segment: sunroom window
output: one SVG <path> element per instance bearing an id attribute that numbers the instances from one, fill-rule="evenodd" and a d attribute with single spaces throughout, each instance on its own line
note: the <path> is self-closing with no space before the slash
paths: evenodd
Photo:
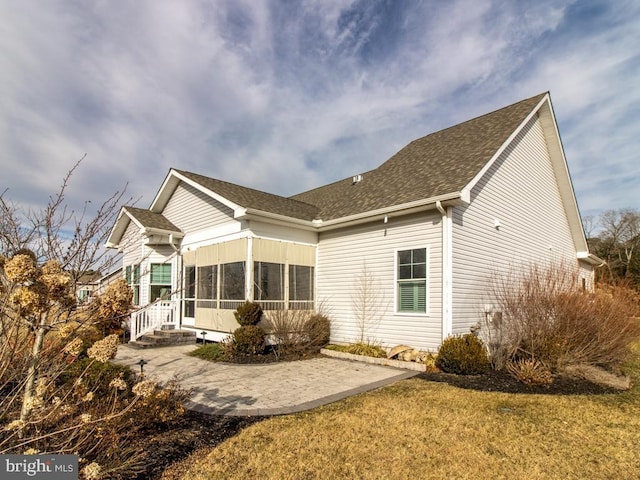
<path id="1" fill-rule="evenodd" d="M 296 310 L 302 310 L 313 309 L 314 289 L 314 267 L 310 266 L 293 265 L 289 265 L 289 309 Z"/>
<path id="2" fill-rule="evenodd" d="M 183 294 L 184 301 L 184 316 L 190 318 L 195 318 L 195 307 L 196 285 L 196 267 L 192 265 L 184 265 L 184 296 Z"/>
<path id="3" fill-rule="evenodd" d="M 426 313 L 426 279 L 427 273 L 426 252 L 425 248 L 398 251 L 397 256 L 397 308 L 398 312 L 415 313 Z"/>
<path id="4" fill-rule="evenodd" d="M 261 303 L 263 309 L 267 310 L 282 309 L 284 306 L 284 264 L 264 262 L 254 262 L 254 282 L 253 286 L 254 292 L 254 300 Z"/>
<path id="5" fill-rule="evenodd" d="M 220 297 L 221 303 L 220 308 L 225 309 L 235 309 L 245 301 L 245 262 L 234 262 L 220 265 Z"/>
<path id="6" fill-rule="evenodd" d="M 217 265 L 209 265 L 205 266 L 197 267 L 197 308 L 217 308 Z"/>

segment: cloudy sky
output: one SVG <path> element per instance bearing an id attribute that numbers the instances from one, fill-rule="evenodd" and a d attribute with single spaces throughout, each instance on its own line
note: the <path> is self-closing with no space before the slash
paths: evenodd
<path id="1" fill-rule="evenodd" d="M 640 1 L 436 1 L 302 0 L 298 1 L 112 0 L 107 1 L 5 0 L 0 1 L 0 193 L 8 188 L 5 198 L 30 207 L 42 206 L 59 186 L 64 172 L 86 153 L 86 157 L 70 183 L 68 201 L 77 207 L 88 200 L 97 205 L 128 182 L 128 194 L 141 198 L 136 205 L 147 208 L 171 166 L 287 196 L 376 167 L 413 139 L 545 91 L 550 91 L 582 215 L 593 215 L 610 208 L 640 207 Z"/>

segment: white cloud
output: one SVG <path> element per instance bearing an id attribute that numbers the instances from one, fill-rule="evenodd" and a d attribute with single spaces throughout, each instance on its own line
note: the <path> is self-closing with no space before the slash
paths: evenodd
<path id="1" fill-rule="evenodd" d="M 32 205 L 43 201 L 56 189 L 64 172 L 86 151 L 89 155 L 77 175 L 74 202 L 106 196 L 129 180 L 132 194 L 145 196 L 141 206 L 149 204 L 169 167 L 174 166 L 277 193 L 290 194 L 375 167 L 412 139 L 535 94 L 551 90 L 579 201 L 590 211 L 612 207 L 640 207 L 638 197 L 612 187 L 637 174 L 638 80 L 637 32 L 639 10 L 633 3 L 617 4 L 552 1 L 528 4 L 490 1 L 444 3 L 308 1 L 293 3 L 241 1 L 119 2 L 80 4 L 59 1 L 40 4 L 14 1 L 0 3 L 0 94 L 4 100 L 0 113 L 1 161 L 4 173 L 0 190 L 11 185 L 13 198 Z"/>

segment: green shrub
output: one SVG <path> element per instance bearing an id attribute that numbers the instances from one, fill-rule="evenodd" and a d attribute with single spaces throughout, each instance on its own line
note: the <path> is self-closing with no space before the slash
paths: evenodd
<path id="1" fill-rule="evenodd" d="M 330 321 L 327 316 L 320 314 L 314 314 L 309 317 L 304 326 L 304 331 L 307 335 L 310 346 L 317 347 L 322 347 L 329 343 L 330 339 Z"/>
<path id="2" fill-rule="evenodd" d="M 195 350 L 189 353 L 189 355 L 210 361 L 224 361 L 228 359 L 227 351 L 223 345 L 219 343 L 209 343 L 211 344 L 206 344 L 199 347 Z"/>
<path id="3" fill-rule="evenodd" d="M 134 372 L 127 366 L 116 364 L 109 362 L 99 362 L 86 357 L 77 360 L 70 364 L 60 377 L 65 384 L 72 384 L 80 377 L 82 377 L 84 384 L 89 391 L 93 391 L 98 395 L 108 395 L 110 391 L 109 383 L 116 378 L 121 378 L 131 385 L 134 381 Z"/>
<path id="4" fill-rule="evenodd" d="M 438 352 L 436 359 L 436 366 L 444 372 L 466 375 L 480 374 L 486 371 L 489 365 L 487 353 L 483 342 L 479 338 L 472 334 L 467 334 L 463 336 L 455 336 L 447 338 L 442 344 Z"/>
<path id="5" fill-rule="evenodd" d="M 233 332 L 233 340 L 236 353 L 255 355 L 264 353 L 266 347 L 265 336 L 265 332 L 262 328 L 255 325 L 245 325 L 240 327 Z"/>
<path id="6" fill-rule="evenodd" d="M 246 301 L 245 303 L 238 306 L 234 313 L 237 322 L 242 326 L 256 325 L 260 322 L 263 312 L 261 307 L 259 303 Z"/>
<path id="7" fill-rule="evenodd" d="M 386 358 L 386 351 L 382 347 L 368 343 L 362 342 L 345 345 L 327 345 L 327 349 L 351 354 L 367 356 L 377 358 Z"/>

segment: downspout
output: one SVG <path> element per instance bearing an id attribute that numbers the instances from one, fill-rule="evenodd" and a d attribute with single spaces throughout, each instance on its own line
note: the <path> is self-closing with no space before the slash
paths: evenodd
<path id="1" fill-rule="evenodd" d="M 452 334 L 452 238 L 452 206 L 443 207 L 441 201 L 437 201 L 435 205 L 442 216 L 442 327 L 441 332 L 443 341 Z"/>

